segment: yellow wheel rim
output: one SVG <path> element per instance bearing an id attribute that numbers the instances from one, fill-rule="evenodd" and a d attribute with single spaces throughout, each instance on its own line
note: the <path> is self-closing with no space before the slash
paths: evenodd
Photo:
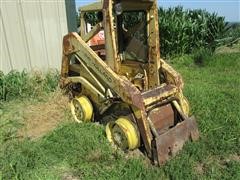
<path id="1" fill-rule="evenodd" d="M 92 119 L 93 111 L 93 107 L 89 99 L 85 96 L 80 96 L 82 97 L 77 97 L 72 100 L 70 104 L 71 112 L 76 122 L 80 123 L 83 122 L 90 122 Z"/>
<path id="2" fill-rule="evenodd" d="M 125 117 L 121 117 L 114 122 L 107 123 L 106 130 L 107 137 L 110 142 L 115 144 L 121 148 L 125 150 L 128 149 L 133 150 L 139 147 L 140 141 L 139 134 L 134 124 L 129 120 Z"/>
<path id="3" fill-rule="evenodd" d="M 112 143 L 113 143 L 112 131 L 111 133 L 111 131 L 115 123 L 112 121 L 108 123 L 107 123 L 106 128 L 105 132 L 106 130 L 106 135 L 109 142 Z"/>
<path id="4" fill-rule="evenodd" d="M 185 115 L 186 114 L 188 116 L 190 111 L 189 104 L 189 103 L 186 97 L 183 97 L 182 104 L 182 109 Z"/>

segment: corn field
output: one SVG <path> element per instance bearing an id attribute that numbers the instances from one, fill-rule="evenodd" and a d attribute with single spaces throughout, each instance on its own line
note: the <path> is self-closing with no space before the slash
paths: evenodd
<path id="1" fill-rule="evenodd" d="M 224 17 L 220 17 L 213 13 L 212 14 L 204 10 L 185 10 L 181 7 L 171 8 L 167 9 L 159 8 L 159 26 L 160 34 L 161 52 L 163 56 L 179 54 L 188 54 L 199 48 L 205 48 L 209 49 L 214 50 L 218 44 L 217 45 L 217 40 L 222 38 L 224 35 L 230 28 L 225 21 Z"/>

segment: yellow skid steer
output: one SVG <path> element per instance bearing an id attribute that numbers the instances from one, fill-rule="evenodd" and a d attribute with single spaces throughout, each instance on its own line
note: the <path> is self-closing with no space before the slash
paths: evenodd
<path id="1" fill-rule="evenodd" d="M 63 40 L 63 51 L 61 75 L 61 87 L 67 89 L 71 95 L 71 109 L 74 119 L 78 122 L 91 122 L 98 121 L 106 126 L 106 133 L 108 140 L 124 150 L 133 150 L 139 148 L 156 164 L 164 164 L 170 157 L 175 155 L 183 146 L 187 140 L 198 140 L 199 134 L 196 122 L 194 118 L 189 116 L 189 105 L 187 100 L 182 94 L 183 84 L 182 79 L 180 75 L 160 57 L 159 33 L 158 20 L 158 12 L 156 0 L 104 0 L 80 8 L 81 25 L 80 30 L 80 35 L 77 33 L 71 33 L 65 36 Z"/>

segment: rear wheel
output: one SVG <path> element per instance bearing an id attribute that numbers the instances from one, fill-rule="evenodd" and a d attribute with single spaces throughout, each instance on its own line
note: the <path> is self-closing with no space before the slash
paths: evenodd
<path id="1" fill-rule="evenodd" d="M 133 122 L 126 117 L 121 117 L 114 122 L 109 122 L 106 127 L 106 131 L 107 137 L 110 142 L 115 144 L 122 149 L 125 150 L 130 149 L 128 150 L 133 150 L 139 147 L 140 141 L 139 133 Z"/>
<path id="2" fill-rule="evenodd" d="M 91 122 L 93 114 L 93 107 L 91 101 L 85 96 L 81 96 L 73 99 L 72 100 L 70 104 L 71 110 L 71 112 L 76 122 L 80 123 L 81 122 Z"/>

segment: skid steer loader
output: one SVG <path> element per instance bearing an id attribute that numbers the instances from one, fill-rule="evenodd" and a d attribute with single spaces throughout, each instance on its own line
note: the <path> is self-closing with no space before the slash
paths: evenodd
<path id="1" fill-rule="evenodd" d="M 189 105 L 187 100 L 182 94 L 183 84 L 181 76 L 170 66 L 166 62 L 160 58 L 159 32 L 158 21 L 158 12 L 156 0 L 104 0 L 80 8 L 81 16 L 81 22 L 80 35 L 77 33 L 71 33 L 65 36 L 63 40 L 63 51 L 61 75 L 61 87 L 67 89 L 70 93 L 71 104 L 70 102 L 71 109 L 74 119 L 78 122 L 90 122 L 99 121 L 106 126 L 106 135 L 108 140 L 124 150 L 133 150 L 138 148 L 142 151 L 151 159 L 153 163 L 159 165 L 163 164 L 178 152 L 187 140 L 197 140 L 199 136 L 196 120 L 189 116 Z M 95 25 L 89 28 L 88 18 L 90 15 L 95 17 Z M 93 38 L 95 43 L 91 43 Z M 99 41 L 96 37 L 100 37 Z"/>

